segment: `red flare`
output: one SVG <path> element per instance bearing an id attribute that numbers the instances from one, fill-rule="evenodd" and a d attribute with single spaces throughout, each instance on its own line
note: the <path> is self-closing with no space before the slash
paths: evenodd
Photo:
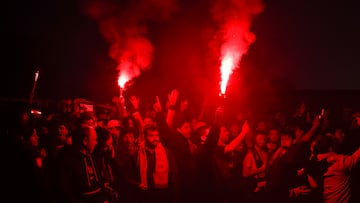
<path id="1" fill-rule="evenodd" d="M 220 70 L 221 74 L 220 90 L 222 95 L 225 95 L 226 90 L 229 79 L 230 76 L 233 71 L 234 67 L 234 60 L 229 54 L 222 59 L 221 64 Z"/>
<path id="2" fill-rule="evenodd" d="M 120 75 L 118 79 L 118 84 L 120 88 L 124 89 L 125 87 L 125 85 L 130 79 L 127 75 L 123 74 L 124 75 Z"/>

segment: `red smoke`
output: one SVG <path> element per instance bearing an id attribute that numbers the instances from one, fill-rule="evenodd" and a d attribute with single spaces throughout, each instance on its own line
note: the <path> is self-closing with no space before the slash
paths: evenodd
<path id="1" fill-rule="evenodd" d="M 88 15 L 99 23 L 99 28 L 103 36 L 109 42 L 109 56 L 117 62 L 117 69 L 119 72 L 119 78 L 127 80 L 126 82 L 134 78 L 139 76 L 141 72 L 150 68 L 152 63 L 154 48 L 152 44 L 147 37 L 148 31 L 146 21 L 151 20 L 165 20 L 170 17 L 171 13 L 176 10 L 176 0 L 132 0 L 124 1 L 120 4 L 117 2 L 109 0 L 94 0 L 90 1 L 85 1 L 85 12 Z"/>
<path id="2" fill-rule="evenodd" d="M 213 19 L 218 23 L 219 29 L 215 39 L 217 44 L 220 48 L 220 59 L 221 63 L 220 72 L 221 76 L 220 87 L 220 93 L 225 94 L 226 89 L 229 78 L 232 72 L 240 63 L 242 56 L 247 53 L 249 47 L 255 40 L 255 34 L 250 31 L 252 19 L 257 15 L 263 11 L 263 5 L 262 0 L 215 0 L 214 4 L 212 8 Z"/>

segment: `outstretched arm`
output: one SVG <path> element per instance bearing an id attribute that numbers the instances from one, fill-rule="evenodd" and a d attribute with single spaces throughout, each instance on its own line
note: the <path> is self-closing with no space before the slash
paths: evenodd
<path id="1" fill-rule="evenodd" d="M 227 145 L 226 145 L 224 149 L 224 153 L 228 153 L 233 151 L 236 147 L 237 146 L 239 145 L 246 135 L 250 132 L 250 128 L 246 120 L 243 125 L 242 130 L 238 136 Z"/>

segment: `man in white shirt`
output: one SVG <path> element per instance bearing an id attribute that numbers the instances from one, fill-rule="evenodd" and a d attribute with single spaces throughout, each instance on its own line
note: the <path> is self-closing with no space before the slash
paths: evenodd
<path id="1" fill-rule="evenodd" d="M 340 202 L 345 203 L 351 201 L 351 186 L 350 179 L 353 172 L 360 159 L 360 146 L 351 156 L 342 155 L 338 154 L 333 151 L 334 147 L 333 139 L 329 136 L 322 136 L 316 143 L 314 147 L 314 152 L 317 156 L 317 161 L 327 160 L 329 166 L 327 170 L 323 176 L 323 194 L 324 202 Z"/>

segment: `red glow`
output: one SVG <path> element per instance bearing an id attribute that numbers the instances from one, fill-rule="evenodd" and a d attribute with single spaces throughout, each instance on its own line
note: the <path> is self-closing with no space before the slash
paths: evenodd
<path id="1" fill-rule="evenodd" d="M 128 76 L 124 74 L 122 75 L 120 75 L 118 79 L 118 84 L 120 88 L 124 89 L 126 83 L 130 80 Z"/>
<path id="2" fill-rule="evenodd" d="M 221 64 L 220 71 L 221 77 L 220 88 L 221 94 L 225 94 L 227 86 L 230 76 L 233 71 L 240 63 L 242 56 L 247 52 L 250 45 L 252 43 L 255 41 L 255 35 L 249 31 L 250 22 L 244 23 L 234 19 L 228 21 L 224 24 L 223 37 L 223 42 L 221 46 Z"/>
<path id="3" fill-rule="evenodd" d="M 37 110 L 32 109 L 30 112 L 34 118 L 40 118 L 40 117 L 42 114 L 42 112 Z"/>
<path id="4" fill-rule="evenodd" d="M 41 115 L 43 113 L 41 111 L 35 110 L 31 110 L 30 113 L 32 114 Z"/>
<path id="5" fill-rule="evenodd" d="M 243 55 L 246 54 L 250 46 L 255 40 L 255 35 L 250 30 L 253 17 L 262 12 L 263 8 L 262 0 L 232 0 L 226 1 L 220 0 L 216 0 L 213 5 L 212 10 L 213 18 L 219 25 L 220 30 L 218 31 L 217 35 L 222 37 L 215 37 L 216 43 L 220 48 L 220 59 L 221 63 L 220 70 L 221 77 L 220 86 L 220 90 L 221 94 L 225 94 L 226 92 L 228 82 L 231 74 L 239 65 Z"/>
<path id="6" fill-rule="evenodd" d="M 235 66 L 234 65 L 234 60 L 229 54 L 222 59 L 221 64 L 220 70 L 221 76 L 220 88 L 221 94 L 225 94 L 227 86 L 228 81 L 231 74 Z"/>
<path id="7" fill-rule="evenodd" d="M 154 47 L 148 37 L 148 28 L 145 22 L 149 19 L 158 20 L 165 20 L 169 18 L 171 13 L 177 10 L 177 0 L 142 0 L 136 1 L 136 5 L 130 4 L 126 8 L 117 2 L 115 1 L 109 1 L 95 0 L 93 1 L 85 1 L 84 6 L 84 12 L 99 23 L 99 28 L 103 36 L 108 43 L 110 48 L 108 52 L 109 56 L 118 64 L 116 68 L 119 74 L 118 84 L 122 90 L 127 85 L 131 85 L 127 82 L 139 76 L 141 72 L 150 69 L 153 58 Z"/>

